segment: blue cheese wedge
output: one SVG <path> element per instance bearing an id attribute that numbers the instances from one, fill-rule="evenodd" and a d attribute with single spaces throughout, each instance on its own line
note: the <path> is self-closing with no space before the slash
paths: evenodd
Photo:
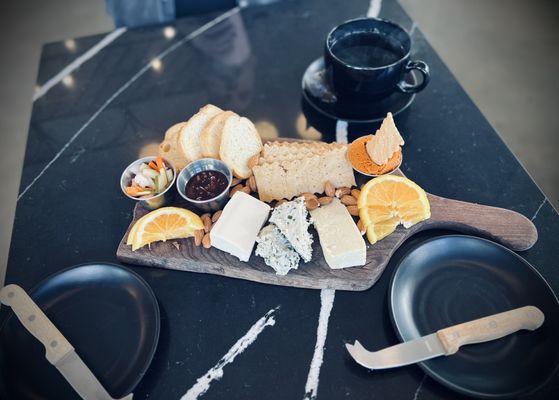
<path id="1" fill-rule="evenodd" d="M 242 261 L 248 261 L 252 252 L 258 233 L 268 218 L 270 207 L 265 203 L 241 191 L 237 191 L 226 205 L 219 219 L 215 224 L 210 232 L 210 238 L 212 246 L 229 253 L 237 257 Z"/>
<path id="2" fill-rule="evenodd" d="M 298 252 L 301 257 L 305 262 L 309 262 L 312 257 L 312 246 L 313 240 L 312 235 L 307 231 L 311 222 L 308 217 L 308 213 L 303 198 L 300 197 L 292 201 L 284 203 L 274 209 L 270 218 L 270 222 L 276 225 L 280 231 L 286 238 L 294 249 Z"/>
<path id="3" fill-rule="evenodd" d="M 255 251 L 255 254 L 263 257 L 266 264 L 275 270 L 277 275 L 285 275 L 292 269 L 297 269 L 300 260 L 300 256 L 292 247 L 288 241 L 275 225 L 269 224 L 261 230 L 256 240 L 258 244 Z"/>
<path id="4" fill-rule="evenodd" d="M 366 245 L 364 240 L 351 216 L 345 206 L 336 198 L 329 204 L 310 211 L 314 225 L 318 233 L 321 247 L 327 264 L 333 269 L 338 269 L 365 265 L 366 261 Z"/>

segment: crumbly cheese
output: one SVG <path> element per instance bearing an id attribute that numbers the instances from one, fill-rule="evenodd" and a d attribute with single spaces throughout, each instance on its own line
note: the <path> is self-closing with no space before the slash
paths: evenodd
<path id="1" fill-rule="evenodd" d="M 237 191 L 231 199 L 226 205 L 219 219 L 215 224 L 210 232 L 210 237 L 212 246 L 229 253 L 237 257 L 242 261 L 248 261 L 255 243 L 257 235 L 267 219 L 269 214 L 270 208 L 267 204 L 241 191 Z"/>
<path id="2" fill-rule="evenodd" d="M 341 203 L 339 199 L 335 198 L 330 204 L 322 206 L 310 212 L 313 220 L 314 225 L 318 233 L 321 247 L 326 261 L 331 269 L 337 269 L 355 266 L 363 266 L 366 262 L 366 244 L 350 214 L 345 206 Z"/>
<path id="3" fill-rule="evenodd" d="M 305 206 L 304 199 L 300 197 L 292 201 L 284 203 L 274 209 L 270 218 L 270 222 L 275 224 L 293 247 L 299 254 L 305 262 L 309 262 L 312 257 L 312 244 L 313 240 L 312 235 L 307 231 L 311 222 L 308 218 L 308 212 Z"/>
<path id="4" fill-rule="evenodd" d="M 288 241 L 275 225 L 269 224 L 261 230 L 256 240 L 258 244 L 255 251 L 255 254 L 263 257 L 266 264 L 274 269 L 277 275 L 285 275 L 292 269 L 297 269 L 300 260 L 300 256 L 292 247 Z"/>

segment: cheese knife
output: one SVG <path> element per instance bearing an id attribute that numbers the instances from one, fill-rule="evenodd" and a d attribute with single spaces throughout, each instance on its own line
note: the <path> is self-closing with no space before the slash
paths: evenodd
<path id="1" fill-rule="evenodd" d="M 45 358 L 55 366 L 78 394 L 85 400 L 114 400 L 101 384 L 83 361 L 69 342 L 21 287 L 17 285 L 11 284 L 0 289 L 0 302 L 11 307 L 15 314 L 27 330 L 42 343 L 46 350 Z M 120 400 L 132 400 L 133 394 L 131 393 Z"/>
<path id="2" fill-rule="evenodd" d="M 544 314 L 535 306 L 526 306 L 442 329 L 429 335 L 373 352 L 367 350 L 357 341 L 353 344 L 346 343 L 346 347 L 350 354 L 356 362 L 365 367 L 373 370 L 390 368 L 408 365 L 444 355 L 448 356 L 456 353 L 461 346 L 469 344 L 480 343 L 498 339 L 523 329 L 532 331 L 539 328 L 544 323 Z"/>

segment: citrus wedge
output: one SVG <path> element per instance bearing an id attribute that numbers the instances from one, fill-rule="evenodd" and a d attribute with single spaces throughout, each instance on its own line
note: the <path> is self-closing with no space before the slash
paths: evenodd
<path id="1" fill-rule="evenodd" d="M 199 229 L 203 229 L 204 226 L 199 216 L 188 210 L 175 207 L 164 207 L 148 213 L 137 221 L 131 230 L 129 237 L 132 242 L 132 250 L 134 251 L 148 244 L 158 241 L 165 241 L 171 239 L 184 238 L 194 236 L 194 232 Z"/>
<path id="2" fill-rule="evenodd" d="M 407 228 L 430 217 L 430 206 L 425 191 L 411 180 L 399 176 L 387 175 L 370 180 L 362 189 L 358 201 L 359 214 L 363 225 L 367 230 L 367 236 L 371 244 L 391 234 L 400 223 Z"/>

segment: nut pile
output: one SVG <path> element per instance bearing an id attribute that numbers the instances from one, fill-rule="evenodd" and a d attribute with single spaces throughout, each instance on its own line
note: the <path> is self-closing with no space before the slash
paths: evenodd
<path id="1" fill-rule="evenodd" d="M 195 245 L 198 246 L 202 245 L 203 247 L 207 249 L 211 247 L 211 242 L 209 234 L 213 226 L 218 220 L 222 213 L 222 210 L 218 210 L 212 214 L 206 213 L 200 216 L 201 219 L 204 225 L 204 229 L 197 230 L 194 235 Z"/>
<path id="2" fill-rule="evenodd" d="M 358 200 L 360 193 L 360 189 L 356 188 L 344 187 L 336 188 L 327 180 L 324 189 L 324 194 L 317 195 L 312 193 L 304 193 L 300 195 L 304 197 L 306 206 L 309 211 L 332 202 L 334 197 L 340 199 L 340 202 L 345 205 L 351 216 L 359 217 Z M 222 210 L 219 210 L 212 214 L 206 213 L 200 216 L 204 225 L 204 229 L 197 230 L 194 237 L 196 247 L 201 245 L 205 248 L 211 248 L 211 242 L 209 233 L 221 215 Z M 249 179 L 243 180 L 233 177 L 230 187 L 229 195 L 230 199 L 237 191 L 242 191 L 248 194 L 257 193 L 256 181 L 252 175 Z M 357 225 L 361 234 L 365 234 L 366 230 L 363 227 L 361 220 L 358 220 Z M 270 205 L 276 207 L 288 201 L 287 199 L 281 199 Z"/>
<path id="3" fill-rule="evenodd" d="M 313 210 L 323 205 L 331 203 L 334 197 L 340 199 L 340 202 L 345 205 L 351 216 L 359 217 L 358 201 L 360 193 L 360 189 L 356 188 L 344 187 L 335 188 L 329 181 L 326 181 L 324 189 L 324 194 L 317 195 L 312 193 L 304 193 L 300 195 L 305 198 L 305 204 L 308 210 Z M 366 232 L 360 220 L 356 223 L 362 236 Z M 285 199 L 280 199 L 275 204 L 276 207 L 288 201 Z"/>

